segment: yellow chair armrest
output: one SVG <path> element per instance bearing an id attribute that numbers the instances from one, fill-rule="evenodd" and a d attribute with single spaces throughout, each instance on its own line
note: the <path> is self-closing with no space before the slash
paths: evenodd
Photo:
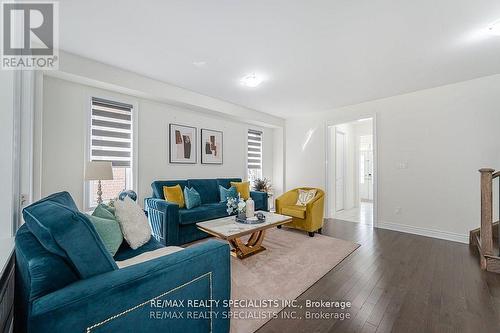
<path id="1" fill-rule="evenodd" d="M 321 199 L 322 201 L 324 197 L 324 194 L 322 193 L 318 193 L 315 198 L 308 203 L 307 202 L 306 209 L 307 211 L 311 210 L 313 207 L 321 203 Z"/>
<path id="2" fill-rule="evenodd" d="M 297 199 L 297 195 L 296 190 L 292 190 L 283 194 L 277 198 L 276 197 L 275 204 L 276 212 L 279 213 L 281 212 L 281 208 L 285 206 L 293 205 L 295 204 Z"/>

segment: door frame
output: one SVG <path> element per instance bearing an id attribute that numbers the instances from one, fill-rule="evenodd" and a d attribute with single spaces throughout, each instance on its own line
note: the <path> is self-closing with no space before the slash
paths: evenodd
<path id="1" fill-rule="evenodd" d="M 343 206 L 342 210 L 345 210 L 346 188 L 346 184 L 345 180 L 346 176 L 346 169 L 347 165 L 346 164 L 347 157 L 346 146 L 347 148 L 346 141 L 346 133 L 340 130 L 335 126 L 335 154 L 333 154 L 334 165 L 335 169 L 339 163 L 338 163 L 336 151 L 337 145 L 337 139 L 339 134 L 343 136 L 343 164 L 342 169 L 343 177 L 342 198 Z M 332 201 L 333 205 L 332 210 L 333 213 L 340 211 L 336 206 L 337 194 L 337 184 L 336 169 L 335 171 L 335 185 L 334 192 L 335 190 L 334 200 Z"/>
<path id="2" fill-rule="evenodd" d="M 329 128 L 342 124 L 354 122 L 362 119 L 371 118 L 372 120 L 373 148 L 373 222 L 372 227 L 376 227 L 378 223 L 378 149 L 379 151 L 377 124 L 377 116 L 376 112 L 369 112 L 359 114 L 347 115 L 326 121 L 324 126 L 325 136 L 325 174 L 325 181 L 324 188 L 332 190 L 330 184 L 333 184 L 332 177 L 330 173 L 330 163 L 335 160 L 332 155 L 334 147 L 331 147 L 331 132 Z M 332 207 L 331 200 L 327 200 L 326 217 L 333 218 L 332 213 L 336 207 Z"/>

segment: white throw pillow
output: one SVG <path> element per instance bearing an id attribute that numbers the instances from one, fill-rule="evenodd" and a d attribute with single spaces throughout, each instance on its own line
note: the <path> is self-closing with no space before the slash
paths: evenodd
<path id="1" fill-rule="evenodd" d="M 136 249 L 148 242 L 151 237 L 151 229 L 147 219 L 141 207 L 134 201 L 130 197 L 126 196 L 124 200 L 117 200 L 113 203 L 116 209 L 115 215 L 123 233 L 123 236 L 132 249 Z"/>
<path id="2" fill-rule="evenodd" d="M 298 192 L 298 199 L 296 203 L 296 205 L 301 206 L 305 206 L 312 200 L 313 200 L 316 194 L 317 190 L 305 190 L 299 189 Z"/>

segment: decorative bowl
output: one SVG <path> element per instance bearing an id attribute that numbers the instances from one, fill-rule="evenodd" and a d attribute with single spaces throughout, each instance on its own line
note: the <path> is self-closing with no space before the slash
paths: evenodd
<path id="1" fill-rule="evenodd" d="M 243 216 L 237 215 L 235 218 L 236 222 L 244 224 L 258 224 L 262 223 L 266 221 L 265 216 L 262 214 L 258 214 L 254 215 L 258 218 L 254 219 L 247 219 L 246 216 L 242 217 Z"/>

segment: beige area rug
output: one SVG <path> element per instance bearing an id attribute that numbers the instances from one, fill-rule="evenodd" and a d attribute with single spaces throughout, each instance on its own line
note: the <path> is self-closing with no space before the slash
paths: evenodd
<path id="1" fill-rule="evenodd" d="M 360 245 L 351 242 L 317 234 L 313 237 L 309 237 L 306 232 L 302 232 L 285 228 L 281 229 L 272 228 L 267 230 L 263 245 L 267 250 L 242 260 L 231 257 L 232 300 L 294 300 L 355 250 Z M 238 333 L 254 332 L 267 322 L 270 318 L 258 319 L 233 319 L 231 321 L 231 333 Z M 284 307 L 276 307 L 263 309 L 241 308 L 236 309 L 232 307 L 233 311 L 243 312 L 247 311 L 253 313 L 267 311 L 278 313 Z"/>

